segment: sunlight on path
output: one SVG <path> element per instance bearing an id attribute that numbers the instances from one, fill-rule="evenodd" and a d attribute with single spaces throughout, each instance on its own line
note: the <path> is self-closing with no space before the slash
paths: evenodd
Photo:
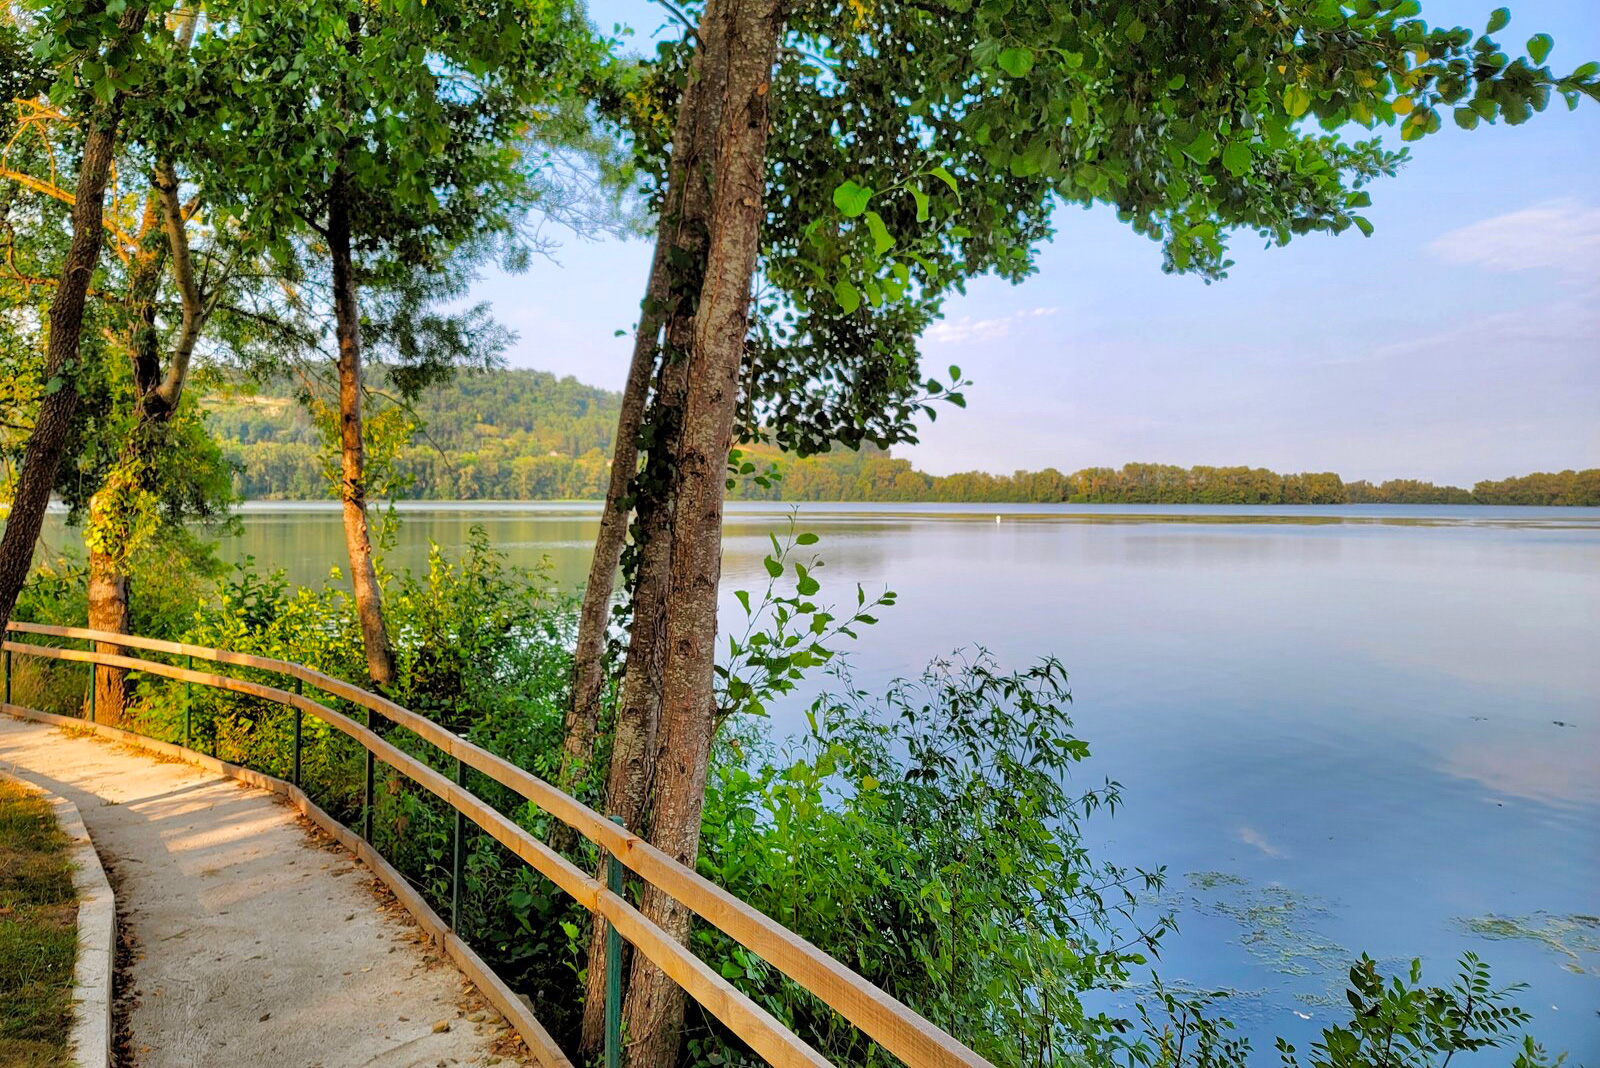
<path id="1" fill-rule="evenodd" d="M 136 999 L 128 1018 L 132 1059 L 139 1068 L 200 1068 L 220 1064 L 277 1068 L 401 1068 L 524 1063 L 505 1052 L 504 1024 L 427 941 L 349 853 L 309 831 L 295 812 L 271 795 L 182 763 L 163 762 L 126 747 L 0 716 L 0 766 L 75 802 L 115 883 L 121 924 L 134 936 L 129 985 Z"/>

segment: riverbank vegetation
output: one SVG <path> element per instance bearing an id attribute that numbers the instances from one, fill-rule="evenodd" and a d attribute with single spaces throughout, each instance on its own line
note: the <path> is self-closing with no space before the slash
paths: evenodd
<path id="1" fill-rule="evenodd" d="M 1213 504 L 1400 504 L 1600 506 L 1600 468 L 1479 481 L 1470 489 L 1409 479 L 1347 481 L 1334 472 L 1284 474 L 1257 467 L 1178 466 L 1140 463 L 1081 469 L 1068 474 L 1052 468 L 1001 475 L 978 472 L 931 476 L 885 449 L 868 444 L 801 457 L 761 443 L 744 447 L 745 458 L 779 475 L 763 484 L 747 478 L 737 483 L 730 497 L 791 502 L 1154 503 Z M 396 479 L 407 497 L 429 500 L 599 500 L 604 498 L 620 395 L 539 371 L 497 369 L 458 378 L 450 390 L 427 391 L 401 413 L 410 426 L 391 463 Z M 205 397 L 206 420 L 232 468 L 234 493 L 243 499 L 318 500 L 328 497 L 325 445 L 312 406 L 301 402 L 286 384 L 217 387 Z"/>
<path id="2" fill-rule="evenodd" d="M 1109 870 L 1084 849 L 1079 822 L 1115 806 L 1115 785 L 1076 794 L 1060 784 L 1088 747 L 1073 735 L 1060 665 L 1001 667 L 978 653 L 871 696 L 838 675 L 799 740 L 764 739 L 757 712 L 816 671 L 892 597 L 824 610 L 806 531 L 772 547 L 769 592 L 747 591 L 748 631 L 718 620 L 725 501 L 805 482 L 799 464 L 876 463 L 910 494 L 919 477 L 886 451 L 915 441 L 923 422 L 967 403 L 960 369 L 924 370 L 918 341 L 951 296 L 982 275 L 1020 282 L 1065 205 L 1112 205 L 1130 230 L 1157 243 L 1165 270 L 1225 278 L 1233 235 L 1281 245 L 1302 234 L 1370 233 L 1371 186 L 1404 164 L 1408 148 L 1451 121 L 1465 130 L 1600 96 L 1600 64 L 1553 70 L 1548 35 L 1503 47 L 1504 8 L 1480 31 L 1427 25 L 1417 2 L 1175 8 L 1168 3 L 794 4 L 717 0 L 673 10 L 688 31 L 642 59 L 595 30 L 571 0 L 222 0 L 198 8 L 125 0 L 112 4 L 8 4 L 0 21 L 0 82 L 17 105 L 3 113 L 0 430 L 10 508 L 0 546 L 0 623 L 19 614 L 287 656 L 382 691 L 533 768 L 808 936 L 1000 1064 L 1233 1064 L 1245 1054 L 1201 1000 L 1157 988 L 1123 1019 L 1085 1008 L 1090 992 L 1125 989 L 1171 927 L 1137 907 L 1160 874 Z M 541 483 L 531 422 L 512 448 L 430 472 L 410 467 L 415 406 L 499 362 L 507 334 L 467 298 L 477 264 L 516 266 L 539 249 L 530 218 L 624 225 L 637 207 L 653 220 L 654 251 L 624 390 L 546 446 L 590 467 L 551 474 L 547 491 L 604 497 L 588 582 L 569 605 L 536 574 L 508 572 L 485 542 L 418 575 L 389 574 L 380 563 L 392 520 L 369 506 L 422 480 L 464 496 L 464 469 Z M 629 1068 L 742 1063 L 746 1054 L 642 954 L 608 977 L 602 929 L 483 841 L 474 845 L 466 931 L 540 1004 L 579 1057 L 599 1048 L 605 986 L 621 981 Z M 292 383 L 320 442 L 272 443 L 297 489 L 314 466 L 343 510 L 345 588 L 296 589 L 249 569 L 218 584 L 196 525 L 225 523 L 236 492 L 197 396 L 210 372 L 217 382 Z M 1504 1044 L 1525 1020 L 1468 960 L 1458 986 L 1422 987 L 1417 970 L 1383 985 L 1364 963 L 1351 972 L 1352 1024 L 1328 1028 L 1307 1063 L 1335 1066 Z M 636 907 L 841 1064 L 877 1067 L 887 1055 L 659 892 L 644 891 Z M 1331 498 L 1337 477 L 1151 466 L 1091 474 L 1081 488 L 1051 473 L 1008 480 L 1017 492 Z M 379 805 L 384 847 L 437 895 L 444 814 L 390 782 Z M 281 772 L 285 725 L 247 702 L 202 710 L 199 744 Z M 171 736 L 180 713 L 172 694 L 113 669 L 97 672 L 96 710 Z M 84 525 L 87 561 L 34 567 L 35 545 L 52 494 Z M 311 769 L 321 798 L 349 816 L 357 754 L 323 737 Z M 66 709 L 83 700 L 81 670 L 37 674 L 29 698 Z M 581 850 L 570 835 L 498 797 L 558 850 Z M 609 466 L 590 440 L 611 413 Z M 570 211 L 574 186 L 598 211 Z"/>
<path id="3" fill-rule="evenodd" d="M 1114 818 L 1124 799 L 1120 784 L 1095 773 L 1091 744 L 1074 730 L 1067 670 L 1052 658 L 1010 669 L 979 648 L 935 659 L 920 673 L 870 692 L 853 682 L 838 632 L 804 659 L 781 658 L 779 677 L 801 662 L 821 673 L 798 737 L 776 738 L 750 706 L 750 680 L 772 676 L 773 660 L 737 660 L 716 693 L 724 724 L 710 758 L 697 869 L 955 1035 L 999 1068 L 1033 1068 L 1039 1057 L 1106 1068 L 1245 1068 L 1253 1051 L 1228 1020 L 1229 997 L 1166 986 L 1151 971 L 1179 929 L 1167 906 L 1165 870 L 1107 865 L 1085 846 L 1092 823 Z M 458 559 L 433 550 L 425 573 L 379 571 L 396 645 L 394 699 L 542 777 L 559 775 L 570 690 L 576 603 L 541 570 L 509 567 L 479 529 Z M 1363 957 L 1348 972 L 1352 1019 L 1329 1025 L 1311 1049 L 1285 1054 L 1315 1068 L 1387 1068 L 1438 1064 L 1453 1051 L 1502 1048 L 1516 1068 L 1558 1064 L 1519 1031 L 1530 1019 L 1471 953 L 1445 986 L 1424 984 L 1419 965 L 1392 977 Z M 540 1006 L 541 1019 L 566 1046 L 580 1045 L 589 916 L 486 835 L 468 836 L 459 931 L 502 977 Z M 155 637 L 298 661 L 339 677 L 360 679 L 366 662 L 354 598 L 338 586 L 294 587 L 247 564 L 211 579 L 189 574 L 190 613 L 142 605 L 137 629 Z M 277 705 L 152 677 L 130 678 L 122 721 L 128 727 L 285 778 L 292 763 L 291 714 Z M 841 1068 L 878 1068 L 884 1054 L 799 986 L 713 928 L 696 924 L 690 943 L 701 957 Z M 379 764 L 373 841 L 442 914 L 449 914 L 453 809 Z M 302 781 L 315 801 L 351 825 L 361 823 L 365 750 L 323 723 L 305 719 Z M 778 610 L 823 599 L 810 574 L 824 572 L 814 537 L 792 533 L 773 549 L 770 584 L 740 595 L 752 608 L 750 634 L 778 635 Z M 69 624 L 86 609 L 87 573 L 81 562 L 57 561 L 28 586 L 17 612 L 28 621 Z M 86 699 L 82 665 L 16 658 L 18 701 L 61 714 L 77 714 Z M 673 1062 L 697 1068 L 754 1063 L 727 1030 L 691 1002 Z M 475 771 L 468 788 L 547 841 L 555 835 L 551 818 Z M 450 760 L 404 730 L 388 728 L 388 740 L 448 775 Z M 133 570 L 136 589 L 175 576 L 170 565 L 151 559 Z M 601 780 L 591 774 L 574 784 L 581 799 L 602 805 Z M 1383 1044 L 1404 1041 L 1411 1061 L 1385 1061 Z M 1138 994 L 1125 1009 L 1102 1008 L 1108 995 Z M 569 854 L 588 866 L 598 859 L 587 846 Z"/>
<path id="4" fill-rule="evenodd" d="M 14 781 L 0 778 L 0 1064 L 13 1068 L 65 1068 L 72 1063 L 69 1047 L 73 975 L 76 958 L 76 898 L 67 851 L 68 842 L 44 797 Z"/>

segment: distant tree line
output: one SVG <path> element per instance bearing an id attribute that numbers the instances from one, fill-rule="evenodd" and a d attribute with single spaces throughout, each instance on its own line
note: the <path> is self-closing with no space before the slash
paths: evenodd
<path id="1" fill-rule="evenodd" d="M 1131 462 L 1119 468 L 1091 467 L 1068 474 L 1053 468 L 1002 475 L 971 471 L 936 477 L 916 470 L 908 461 L 868 447 L 858 452 L 842 451 L 801 459 L 756 455 L 777 466 L 782 476 L 768 487 L 744 483 L 736 494 L 743 498 L 800 501 L 895 501 L 1015 503 L 1241 504 L 1467 504 L 1600 506 L 1600 469 L 1543 473 L 1477 483 L 1472 490 L 1409 479 L 1396 479 L 1377 484 L 1362 480 L 1347 482 L 1334 472 L 1278 473 L 1264 468 L 1168 465 Z"/>
<path id="2" fill-rule="evenodd" d="M 426 390 L 411 407 L 397 413 L 418 426 L 390 461 L 386 480 L 409 496 L 425 499 L 600 499 L 605 496 L 611 440 L 619 406 L 619 395 L 540 371 L 509 370 L 461 376 L 449 390 Z M 328 466 L 333 459 L 316 418 L 317 403 L 303 404 L 288 384 L 245 392 L 225 390 L 207 397 L 208 423 L 234 465 L 234 492 L 247 499 L 312 500 L 330 496 Z M 382 376 L 375 387 L 385 393 Z"/>
<path id="3" fill-rule="evenodd" d="M 1054 468 L 998 475 L 978 471 L 932 476 L 884 450 L 868 445 L 800 458 L 761 445 L 744 450 L 760 474 L 775 466 L 781 477 L 764 486 L 748 477 L 735 484 L 734 497 L 749 500 L 1019 503 L 1600 505 L 1600 469 L 1541 473 L 1478 483 L 1471 489 L 1410 479 L 1345 481 L 1334 472 L 1278 473 L 1261 467 L 1129 463 L 1119 468 L 1089 467 L 1068 474 Z M 427 391 L 405 415 L 419 427 L 391 458 L 391 481 L 410 497 L 434 500 L 510 499 L 515 500 L 600 499 L 605 495 L 619 395 L 540 371 L 504 370 L 463 376 L 452 390 Z M 207 398 L 208 421 L 235 467 L 235 492 L 250 499 L 305 500 L 329 496 L 328 465 L 332 462 L 313 413 L 288 385 L 251 392 L 222 391 Z"/>

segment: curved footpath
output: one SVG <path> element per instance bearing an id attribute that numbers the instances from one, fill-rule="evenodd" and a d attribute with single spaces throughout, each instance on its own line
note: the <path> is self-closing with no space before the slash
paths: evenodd
<path id="1" fill-rule="evenodd" d="M 208 1068 L 220 1064 L 269 1068 L 432 1068 L 497 1064 L 507 1068 L 528 1063 L 501 1018 L 436 950 L 407 914 L 353 856 L 326 838 L 277 796 L 187 764 L 167 761 L 115 743 L 0 715 L 0 767 L 75 802 L 116 887 L 120 921 L 131 949 L 124 985 L 128 1063 L 141 1068 Z"/>

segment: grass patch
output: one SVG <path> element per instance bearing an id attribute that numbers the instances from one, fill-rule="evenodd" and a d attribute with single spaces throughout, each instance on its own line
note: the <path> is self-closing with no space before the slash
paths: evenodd
<path id="1" fill-rule="evenodd" d="M 71 1063 L 68 1042 L 72 1018 L 71 997 L 76 948 L 76 900 L 67 853 L 68 840 L 57 826 L 49 803 L 12 782 L 0 781 L 0 1068 L 67 1068 Z"/>

